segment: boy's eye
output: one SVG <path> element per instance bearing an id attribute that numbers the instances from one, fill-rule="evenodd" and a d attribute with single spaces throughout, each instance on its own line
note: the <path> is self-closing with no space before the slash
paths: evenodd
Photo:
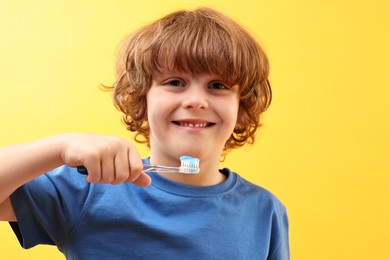
<path id="1" fill-rule="evenodd" d="M 229 89 L 229 88 L 226 84 L 219 82 L 213 82 L 209 84 L 208 87 L 212 89 Z"/>
<path id="2" fill-rule="evenodd" d="M 182 87 L 184 86 L 184 82 L 183 82 L 180 80 L 170 80 L 165 84 L 169 86 Z"/>

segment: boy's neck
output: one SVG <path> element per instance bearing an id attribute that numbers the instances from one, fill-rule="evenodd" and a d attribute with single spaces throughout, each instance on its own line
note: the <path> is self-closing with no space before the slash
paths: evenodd
<path id="1" fill-rule="evenodd" d="M 157 173 L 160 175 L 172 181 L 184 184 L 191 186 L 209 186 L 216 185 L 225 181 L 226 177 L 225 175 L 220 172 L 219 171 L 219 170 L 211 172 L 205 171 L 202 170 L 199 174 L 194 174 L 172 173 Z"/>

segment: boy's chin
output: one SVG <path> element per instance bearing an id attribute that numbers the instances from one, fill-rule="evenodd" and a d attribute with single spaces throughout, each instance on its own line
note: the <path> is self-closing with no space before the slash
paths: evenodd
<path id="1" fill-rule="evenodd" d="M 199 149 L 199 147 L 191 147 L 185 146 L 187 147 L 177 147 L 176 149 L 172 149 L 174 150 L 174 156 L 178 158 L 182 156 L 190 156 L 196 158 L 200 158 L 204 156 L 205 152 L 203 149 Z"/>
<path id="2" fill-rule="evenodd" d="M 216 154 L 216 150 L 218 149 L 213 149 L 211 150 L 200 146 L 202 145 L 198 144 L 197 146 L 190 147 L 186 147 L 184 150 L 182 146 L 182 149 L 180 149 L 176 150 L 175 154 L 179 157 L 178 158 L 181 156 L 191 156 L 191 157 L 200 159 L 202 161 L 206 159 L 210 159 L 210 157 L 214 157 L 219 158 L 220 156 L 220 154 Z"/>

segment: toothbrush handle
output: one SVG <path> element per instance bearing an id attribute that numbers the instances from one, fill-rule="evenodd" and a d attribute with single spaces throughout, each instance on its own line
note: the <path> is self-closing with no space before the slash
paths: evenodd
<path id="1" fill-rule="evenodd" d="M 88 175 L 88 171 L 87 171 L 86 167 L 82 166 L 77 166 L 77 170 L 79 173 L 84 175 Z"/>
<path id="2" fill-rule="evenodd" d="M 160 165 L 144 165 L 143 171 L 141 172 L 148 172 L 152 171 L 161 172 L 179 172 L 181 167 L 158 166 Z M 88 171 L 87 171 L 86 167 L 82 166 L 77 166 L 77 170 L 80 174 L 87 175 L 88 175 Z"/>
<path id="3" fill-rule="evenodd" d="M 145 164 L 142 172 L 146 173 L 147 172 L 180 172 L 180 167 L 163 166 L 159 165 L 149 165 Z"/>

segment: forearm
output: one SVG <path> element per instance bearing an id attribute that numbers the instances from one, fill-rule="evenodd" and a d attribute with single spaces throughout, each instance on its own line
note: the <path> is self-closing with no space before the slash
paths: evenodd
<path id="1" fill-rule="evenodd" d="M 150 177 L 142 172 L 142 161 L 136 149 L 128 140 L 116 137 L 84 133 L 75 133 L 58 135 L 27 143 L 13 146 L 0 148 L 0 204 L 6 200 L 18 187 L 42 174 L 59 166 L 65 164 L 72 167 L 83 165 L 87 167 L 88 173 L 86 180 L 93 183 L 112 184 L 118 184 L 124 182 L 130 182 L 140 186 L 148 186 L 151 182 Z"/>
<path id="2" fill-rule="evenodd" d="M 61 148 L 62 144 L 61 140 L 61 136 L 53 136 L 47 138 L 22 144 L 0 148 L 0 203 L 6 200 L 18 187 L 42 174 L 63 164 L 61 157 Z"/>

